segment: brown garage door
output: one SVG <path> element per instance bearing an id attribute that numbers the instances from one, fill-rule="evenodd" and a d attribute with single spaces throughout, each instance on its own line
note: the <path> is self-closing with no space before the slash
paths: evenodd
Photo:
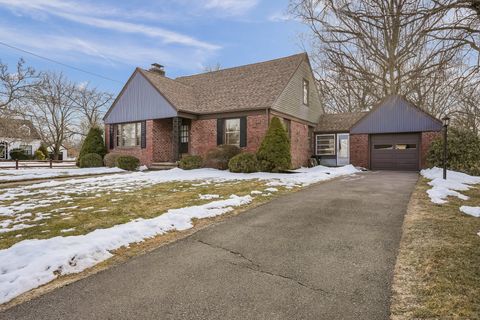
<path id="1" fill-rule="evenodd" d="M 419 149 L 420 135 L 416 133 L 414 134 L 376 134 L 370 136 L 371 162 L 371 170 L 419 170 Z"/>

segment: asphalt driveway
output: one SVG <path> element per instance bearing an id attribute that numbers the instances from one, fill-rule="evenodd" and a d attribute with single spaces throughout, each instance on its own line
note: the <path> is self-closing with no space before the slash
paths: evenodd
<path id="1" fill-rule="evenodd" d="M 0 315 L 1 319 L 267 319 L 388 319 L 390 287 L 397 249 L 400 241 L 403 216 L 417 178 L 417 173 L 383 172 L 368 172 L 316 185 L 302 191 L 285 196 L 232 218 L 123 264 L 87 278 L 10 309 Z"/>

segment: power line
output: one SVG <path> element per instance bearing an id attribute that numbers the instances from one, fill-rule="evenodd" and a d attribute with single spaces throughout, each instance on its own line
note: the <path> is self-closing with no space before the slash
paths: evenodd
<path id="1" fill-rule="evenodd" d="M 31 55 L 48 61 L 68 68 L 88 74 L 94 76 L 110 81 L 120 83 L 122 84 L 123 82 L 110 78 L 104 76 L 96 73 L 92 72 L 73 66 L 57 61 L 47 57 L 42 56 L 37 54 L 8 44 L 4 42 L 0 41 L 0 45 L 2 45 L 10 48 L 16 50 L 26 53 Z"/>

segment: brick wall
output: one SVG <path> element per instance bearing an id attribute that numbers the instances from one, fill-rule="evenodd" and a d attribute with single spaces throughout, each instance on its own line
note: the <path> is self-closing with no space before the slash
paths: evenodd
<path id="1" fill-rule="evenodd" d="M 439 132 L 422 132 L 421 136 L 420 165 L 421 169 L 423 169 L 427 167 L 426 159 L 428 151 L 432 142 L 432 141 L 441 136 L 442 132 L 441 131 Z"/>
<path id="2" fill-rule="evenodd" d="M 366 167 L 364 168 L 369 168 L 369 138 L 368 134 L 350 134 L 350 163 L 355 166 Z"/>
<path id="3" fill-rule="evenodd" d="M 141 148 L 140 146 L 134 147 L 114 147 L 114 149 L 108 150 L 111 153 L 129 155 L 137 157 L 140 161 L 141 165 L 150 165 L 154 162 L 160 162 L 164 161 L 167 162 L 172 161 L 173 150 L 172 148 L 171 141 L 172 123 L 171 119 L 163 119 L 159 120 L 146 120 L 146 148 Z M 105 141 L 108 149 L 109 145 L 109 125 L 105 125 Z"/>
<path id="4" fill-rule="evenodd" d="M 268 129 L 268 125 L 267 116 L 264 114 L 261 115 L 247 116 L 247 145 L 245 150 L 249 152 L 256 152 L 258 149 Z"/>
<path id="5" fill-rule="evenodd" d="M 300 123 L 295 121 L 291 121 L 291 127 L 290 125 L 291 135 L 291 145 L 292 167 L 297 168 L 301 166 L 305 166 L 308 164 L 308 160 L 312 154 L 312 152 L 308 135 L 309 134 L 308 125 Z"/>
<path id="6" fill-rule="evenodd" d="M 216 147 L 217 143 L 217 119 L 208 119 L 206 120 L 192 120 L 191 123 L 190 134 L 189 153 L 194 155 L 198 155 L 205 156 L 206 152 L 211 149 Z"/>

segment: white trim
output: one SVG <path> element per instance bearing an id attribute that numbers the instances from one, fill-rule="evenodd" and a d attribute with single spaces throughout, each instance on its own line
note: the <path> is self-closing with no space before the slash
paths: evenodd
<path id="1" fill-rule="evenodd" d="M 316 134 L 315 137 L 315 155 L 320 156 L 332 156 L 336 155 L 336 137 L 335 133 L 331 133 L 333 134 Z M 333 135 L 333 151 L 332 153 L 324 154 L 319 154 L 318 151 L 319 137 L 326 137 L 324 136 L 328 136 L 332 137 Z"/>

